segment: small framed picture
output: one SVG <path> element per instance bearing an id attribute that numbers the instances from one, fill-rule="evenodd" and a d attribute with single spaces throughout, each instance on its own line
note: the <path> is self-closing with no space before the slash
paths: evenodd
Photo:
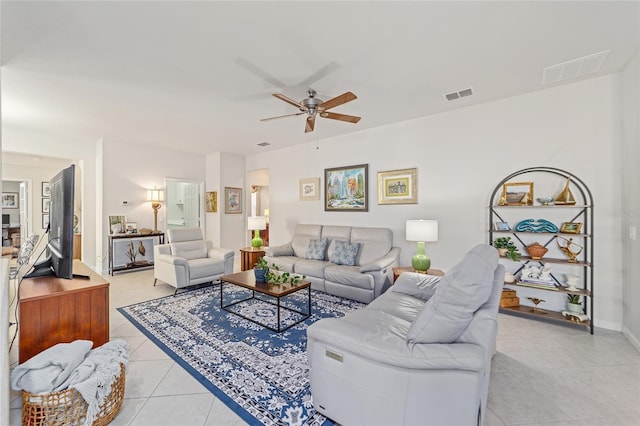
<path id="1" fill-rule="evenodd" d="M 50 209 L 50 199 L 48 198 L 42 198 L 42 213 L 49 213 Z"/>
<path id="2" fill-rule="evenodd" d="M 120 234 L 125 233 L 126 225 L 126 215 L 108 215 L 108 224 L 109 228 L 108 231 L 110 235 Z"/>
<path id="3" fill-rule="evenodd" d="M 19 197 L 17 192 L 3 192 L 2 195 L 2 200 L 1 207 L 4 208 L 18 208 Z"/>
<path id="4" fill-rule="evenodd" d="M 580 233 L 581 227 L 582 227 L 582 223 L 578 222 L 564 222 L 561 227 L 560 230 L 561 233 L 565 233 L 576 234 Z"/>
<path id="5" fill-rule="evenodd" d="M 533 186 L 533 182 L 511 182 L 509 183 L 504 183 L 502 195 L 499 204 L 502 205 L 516 206 L 523 205 L 533 205 L 534 195 Z"/>
<path id="6" fill-rule="evenodd" d="M 507 231 L 512 230 L 507 222 L 495 222 L 495 230 L 498 231 Z"/>
<path id="7" fill-rule="evenodd" d="M 125 233 L 128 234 L 134 234 L 138 233 L 137 222 L 126 222 L 125 225 Z"/>
<path id="8" fill-rule="evenodd" d="M 225 213 L 230 214 L 242 214 L 242 189 L 233 187 L 225 187 Z"/>
<path id="9" fill-rule="evenodd" d="M 47 229 L 49 225 L 49 214 L 43 214 L 42 217 L 42 229 Z"/>
<path id="10" fill-rule="evenodd" d="M 49 182 L 41 182 L 41 189 L 42 197 L 50 197 L 50 189 Z"/>
<path id="11" fill-rule="evenodd" d="M 209 212 L 217 212 L 217 191 L 214 191 L 210 192 L 206 192 L 206 211 Z"/>
<path id="12" fill-rule="evenodd" d="M 299 180 L 299 200 L 302 201 L 320 200 L 320 178 L 304 178 Z"/>
<path id="13" fill-rule="evenodd" d="M 410 169 L 406 169 L 378 172 L 378 204 L 417 204 L 417 168 Z"/>

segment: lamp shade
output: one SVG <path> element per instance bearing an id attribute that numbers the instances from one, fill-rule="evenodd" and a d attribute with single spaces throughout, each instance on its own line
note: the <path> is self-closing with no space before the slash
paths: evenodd
<path id="1" fill-rule="evenodd" d="M 248 230 L 265 230 L 266 228 L 266 217 L 264 216 L 250 216 L 252 217 L 248 217 Z"/>
<path id="2" fill-rule="evenodd" d="M 433 242 L 438 240 L 438 220 L 426 220 L 420 219 L 418 220 L 407 220 L 406 225 L 406 241 L 425 242 Z"/>
<path id="3" fill-rule="evenodd" d="M 162 189 L 154 188 L 155 189 L 151 189 L 147 190 L 147 201 L 157 202 L 161 202 L 164 201 L 164 192 Z"/>

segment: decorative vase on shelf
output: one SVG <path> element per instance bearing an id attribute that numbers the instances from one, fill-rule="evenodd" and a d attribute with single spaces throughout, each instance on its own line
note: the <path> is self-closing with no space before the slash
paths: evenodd
<path id="1" fill-rule="evenodd" d="M 567 303 L 567 307 L 569 312 L 580 314 L 584 313 L 583 312 L 583 308 L 581 303 L 576 304 L 574 303 Z"/>
<path id="2" fill-rule="evenodd" d="M 537 242 L 534 243 L 526 247 L 527 251 L 531 257 L 531 258 L 536 260 L 541 259 L 547 253 L 548 249 Z"/>

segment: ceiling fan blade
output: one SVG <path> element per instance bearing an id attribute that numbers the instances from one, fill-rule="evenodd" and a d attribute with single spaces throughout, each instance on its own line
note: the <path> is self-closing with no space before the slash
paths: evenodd
<path id="1" fill-rule="evenodd" d="M 351 101 L 357 99 L 357 96 L 351 92 L 345 92 L 343 94 L 328 100 L 319 105 L 318 109 L 322 111 L 326 111 L 330 109 L 340 105 Z"/>
<path id="2" fill-rule="evenodd" d="M 273 94 L 273 96 L 300 109 L 301 111 L 305 111 L 308 109 L 307 108 L 298 102 L 291 99 L 284 95 L 280 94 Z"/>
<path id="3" fill-rule="evenodd" d="M 260 121 L 268 121 L 292 116 L 296 116 L 304 114 L 304 112 L 300 112 L 296 113 L 277 116 L 266 118 L 260 119 Z"/>
<path id="4" fill-rule="evenodd" d="M 324 118 L 327 118 L 337 120 L 354 123 L 358 123 L 360 121 L 361 117 L 355 116 L 336 113 L 330 112 L 323 112 L 319 114 Z"/>
<path id="5" fill-rule="evenodd" d="M 315 115 L 311 115 L 307 117 L 305 127 L 305 133 L 311 132 L 314 130 L 315 120 Z"/>
<path id="6" fill-rule="evenodd" d="M 334 71 L 341 67 L 337 62 L 331 62 L 326 65 L 298 84 L 297 87 L 307 88 L 317 81 Z"/>

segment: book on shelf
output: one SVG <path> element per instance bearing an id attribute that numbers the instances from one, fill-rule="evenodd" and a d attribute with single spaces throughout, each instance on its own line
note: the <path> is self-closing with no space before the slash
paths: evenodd
<path id="1" fill-rule="evenodd" d="M 525 280 L 521 280 L 516 283 L 520 285 L 524 286 L 536 288 L 540 288 L 550 290 L 558 290 L 563 287 L 557 285 L 556 283 L 552 283 L 545 281 L 529 279 Z"/>

